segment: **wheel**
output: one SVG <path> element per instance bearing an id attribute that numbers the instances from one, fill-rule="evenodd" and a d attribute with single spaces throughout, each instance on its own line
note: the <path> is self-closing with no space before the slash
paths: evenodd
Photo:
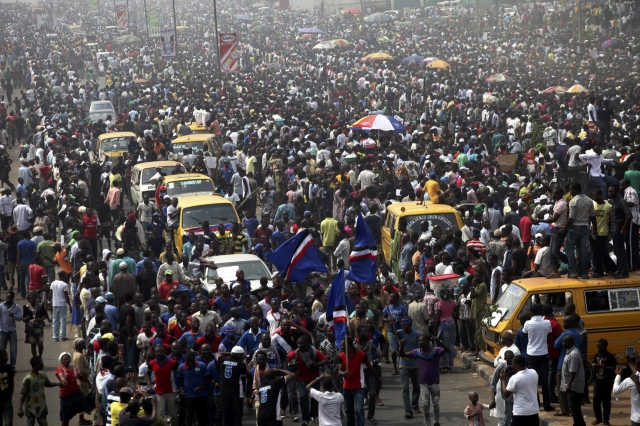
<path id="1" fill-rule="evenodd" d="M 593 366 L 588 361 L 584 361 L 585 379 L 586 384 L 588 385 L 592 384 L 593 381 L 595 376 L 595 372 Z"/>

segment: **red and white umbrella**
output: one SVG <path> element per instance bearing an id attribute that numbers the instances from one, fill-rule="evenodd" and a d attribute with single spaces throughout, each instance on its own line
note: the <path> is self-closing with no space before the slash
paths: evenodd
<path id="1" fill-rule="evenodd" d="M 359 120 L 351 126 L 352 128 L 364 130 L 372 130 L 393 131 L 399 133 L 406 130 L 405 126 L 393 117 L 379 114 L 381 115 L 369 115 Z"/>

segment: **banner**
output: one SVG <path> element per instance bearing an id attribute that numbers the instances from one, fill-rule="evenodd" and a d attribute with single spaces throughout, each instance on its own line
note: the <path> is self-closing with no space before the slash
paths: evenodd
<path id="1" fill-rule="evenodd" d="M 161 28 L 160 24 L 161 22 L 161 18 L 160 11 L 156 10 L 151 10 L 147 12 L 147 22 L 148 32 L 150 37 L 160 37 Z"/>
<path id="2" fill-rule="evenodd" d="M 176 35 L 173 27 L 165 27 L 161 29 L 160 34 L 162 54 L 163 59 L 168 59 L 175 58 L 177 50 Z"/>
<path id="3" fill-rule="evenodd" d="M 128 12 L 127 4 L 125 3 L 115 4 L 116 12 L 117 25 L 120 30 L 128 30 L 129 17 Z"/>
<path id="4" fill-rule="evenodd" d="M 238 38 L 236 33 L 226 33 L 222 34 L 219 34 L 219 43 L 221 71 L 230 73 L 239 71 L 239 59 L 237 55 Z"/>
<path id="5" fill-rule="evenodd" d="M 89 10 L 90 13 L 93 14 L 98 14 L 99 12 L 99 0 L 88 0 Z"/>

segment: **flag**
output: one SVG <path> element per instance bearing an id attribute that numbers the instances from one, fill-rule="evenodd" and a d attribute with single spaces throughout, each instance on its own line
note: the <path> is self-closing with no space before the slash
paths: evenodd
<path id="1" fill-rule="evenodd" d="M 351 253 L 349 259 L 350 269 L 346 278 L 353 281 L 361 283 L 374 283 L 377 279 L 377 247 L 375 239 L 371 230 L 360 213 L 356 220 L 356 228 L 354 244 L 354 249 Z"/>
<path id="2" fill-rule="evenodd" d="M 265 253 L 265 255 L 277 269 L 287 282 L 303 282 L 311 272 L 321 272 L 328 273 L 325 265 L 321 260 L 320 255 L 312 237 L 308 230 L 304 230 L 288 240 L 271 253 Z"/>
<path id="3" fill-rule="evenodd" d="M 337 346 L 340 347 L 342 340 L 347 336 L 348 322 L 348 317 L 346 309 L 345 280 L 344 269 L 341 269 L 333 280 L 328 299 L 328 304 L 326 310 L 326 319 L 329 327 L 333 327 Z"/>

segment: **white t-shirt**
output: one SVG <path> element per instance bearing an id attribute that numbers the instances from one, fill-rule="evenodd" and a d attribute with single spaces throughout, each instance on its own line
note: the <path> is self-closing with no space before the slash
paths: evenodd
<path id="1" fill-rule="evenodd" d="M 312 388 L 310 391 L 310 397 L 318 402 L 319 424 L 321 426 L 341 426 L 342 424 L 340 417 L 340 405 L 344 402 L 344 398 L 342 394 L 335 392 L 321 392 Z"/>
<path id="2" fill-rule="evenodd" d="M 539 249 L 536 255 L 534 262 L 536 265 L 540 265 L 539 273 L 546 277 L 553 273 L 553 268 L 551 263 L 550 252 L 551 254 L 549 246 Z"/>
<path id="3" fill-rule="evenodd" d="M 537 399 L 538 383 L 538 374 L 532 369 L 526 369 L 517 373 L 511 377 L 507 385 L 507 390 L 513 393 L 514 400 L 513 411 L 513 416 L 525 416 L 534 415 L 539 413 L 539 407 Z"/>
<path id="4" fill-rule="evenodd" d="M 552 332 L 552 328 L 550 322 L 541 316 L 533 316 L 530 320 L 526 321 L 523 327 L 523 333 L 526 333 L 528 336 L 527 355 L 535 356 L 546 355 L 548 354 L 548 349 L 547 342 L 548 334 Z"/>
<path id="5" fill-rule="evenodd" d="M 63 307 L 67 305 L 66 301 L 65 294 L 69 292 L 68 283 L 58 280 L 56 280 L 51 283 L 52 301 L 52 307 L 59 307 L 63 306 Z"/>
<path id="6" fill-rule="evenodd" d="M 167 208 L 167 223 L 170 228 L 174 223 L 177 223 L 179 219 L 179 214 L 176 218 L 172 218 L 169 216 L 177 211 L 178 211 L 179 207 L 174 207 L 173 205 L 169 205 Z"/>

